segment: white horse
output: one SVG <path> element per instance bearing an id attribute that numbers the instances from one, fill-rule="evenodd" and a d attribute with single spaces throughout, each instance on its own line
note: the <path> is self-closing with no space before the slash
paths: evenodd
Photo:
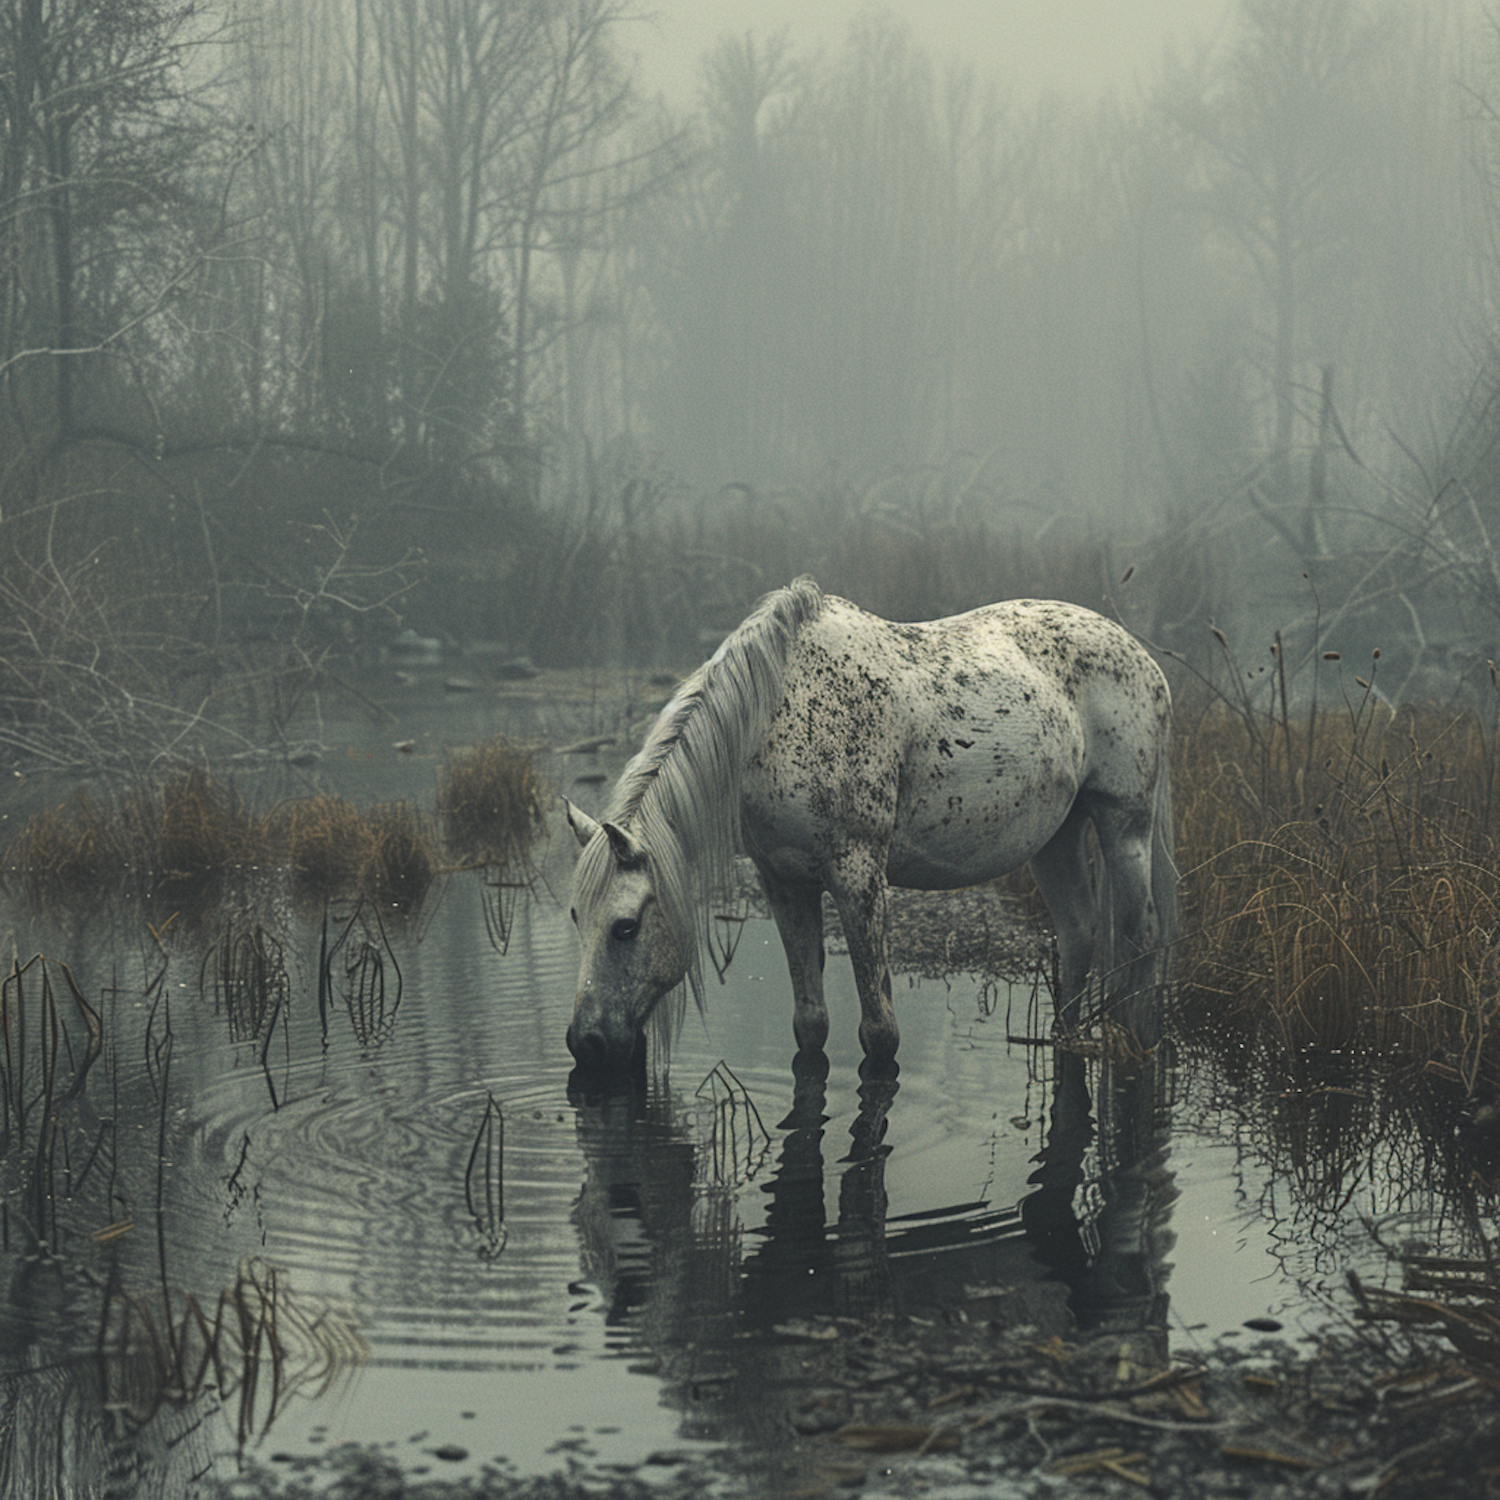
<path id="1" fill-rule="evenodd" d="M 702 1009 L 701 955 L 713 896 L 726 885 L 741 846 L 755 864 L 786 950 L 794 996 L 794 1033 L 800 1049 L 822 1049 L 829 1029 L 823 990 L 823 890 L 839 911 L 861 1002 L 860 1042 L 872 1062 L 891 1060 L 899 1042 L 886 955 L 888 885 L 947 891 L 986 881 L 1028 862 L 1054 921 L 1059 952 L 1057 1008 L 1072 1023 L 1092 974 L 1150 1042 L 1176 914 L 1169 770 L 1170 692 L 1157 664 L 1123 628 L 1078 605 L 1015 599 L 928 624 L 888 623 L 802 579 L 765 597 L 712 658 L 681 685 L 615 787 L 606 817 L 599 823 L 569 804 L 566 814 L 583 848 L 575 874 L 572 915 L 582 944 L 581 972 L 567 1043 L 581 1066 L 608 1069 L 644 1059 L 646 1023 L 667 1046 L 682 1019 L 686 979 Z M 1100 857 L 1097 884 L 1087 834 L 1091 823 Z"/>

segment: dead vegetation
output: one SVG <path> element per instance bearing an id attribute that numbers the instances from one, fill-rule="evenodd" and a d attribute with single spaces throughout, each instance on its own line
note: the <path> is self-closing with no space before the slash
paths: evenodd
<path id="1" fill-rule="evenodd" d="M 164 1408 L 186 1409 L 212 1391 L 233 1421 L 239 1449 L 267 1433 L 295 1395 L 313 1399 L 327 1392 L 340 1376 L 369 1358 L 369 1346 L 349 1311 L 293 1287 L 283 1271 L 255 1256 L 243 1260 L 233 1280 L 210 1299 L 163 1285 L 142 1293 L 126 1289 L 115 1266 L 106 1285 L 97 1342 L 97 1364 L 107 1409 L 135 1426 L 145 1426 Z"/>
<path id="2" fill-rule="evenodd" d="M 231 783 L 198 768 L 156 784 L 138 783 L 116 795 L 84 793 L 30 816 L 3 855 L 4 879 L 36 909 L 92 905 L 125 893 L 156 903 L 195 909 L 210 905 L 228 875 L 252 876 L 261 869 L 290 871 L 297 895 L 314 902 L 343 897 L 360 898 L 385 911 L 413 912 L 444 870 L 481 866 L 516 880 L 527 876 L 531 848 L 541 829 L 542 792 L 529 752 L 501 738 L 481 743 L 443 767 L 438 816 L 403 800 L 361 806 L 333 793 L 286 799 L 261 812 L 251 807 Z"/>
<path id="3" fill-rule="evenodd" d="M 456 859 L 467 865 L 502 870 L 523 866 L 541 825 L 544 802 L 543 791 L 529 752 L 498 735 L 448 757 L 439 774 L 438 807 L 446 847 Z"/>
<path id="4" fill-rule="evenodd" d="M 1332 707 L 1290 708 L 1275 651 L 1276 692 L 1270 709 L 1224 696 L 1196 712 L 1180 712 L 1176 758 L 1183 921 L 1178 960 L 1178 1033 L 1271 1097 L 1273 1151 L 1311 1209 L 1342 1212 L 1375 1140 L 1421 1139 L 1406 1165 L 1415 1179 L 1430 1182 L 1468 1227 L 1472 1258 L 1440 1261 L 1409 1251 L 1400 1292 L 1352 1284 L 1358 1317 L 1374 1330 L 1435 1335 L 1458 1359 L 1436 1360 L 1422 1393 L 1447 1401 L 1493 1387 L 1499 1377 L 1500 1286 L 1491 1223 L 1497 1185 L 1496 1097 L 1500 1095 L 1500 733 L 1495 714 L 1386 702 L 1373 690 L 1375 672 L 1341 681 Z"/>
<path id="5" fill-rule="evenodd" d="M 1373 1060 L 1447 1083 L 1468 1100 L 1493 1097 L 1500 1085 L 1496 940 L 1500 935 L 1500 864 L 1495 816 L 1500 739 L 1475 713 L 1385 704 L 1362 677 L 1336 707 L 1289 711 L 1284 690 L 1271 712 L 1222 701 L 1198 713 L 1179 715 L 1176 776 L 1185 930 L 1178 959 L 1182 1027 L 1189 1036 L 1239 1034 L 1261 1059 L 1299 1065 L 1310 1055 L 1343 1061 Z"/>

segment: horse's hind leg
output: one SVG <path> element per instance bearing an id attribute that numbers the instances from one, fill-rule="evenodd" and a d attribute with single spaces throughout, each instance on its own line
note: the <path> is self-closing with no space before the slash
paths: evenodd
<path id="1" fill-rule="evenodd" d="M 1030 869 L 1053 921 L 1058 944 L 1059 968 L 1055 1004 L 1066 1025 L 1078 1024 L 1081 998 L 1093 963 L 1098 919 L 1092 869 L 1087 846 L 1089 816 L 1080 798 L 1052 838 L 1030 859 Z"/>
<path id="2" fill-rule="evenodd" d="M 1157 985 L 1161 926 L 1152 895 L 1153 828 L 1150 809 L 1107 804 L 1096 809 L 1094 819 L 1106 875 L 1107 909 L 1103 916 L 1110 942 L 1106 957 L 1111 971 L 1108 982 L 1122 1021 L 1132 1029 L 1143 1046 L 1154 1046 L 1161 1036 L 1161 999 Z"/>
<path id="3" fill-rule="evenodd" d="M 823 989 L 824 948 L 823 935 L 822 890 L 820 886 L 783 882 L 761 869 L 759 874 L 786 953 L 794 997 L 794 1033 L 800 1050 L 819 1051 L 825 1046 L 828 1030 L 828 1018 Z"/>

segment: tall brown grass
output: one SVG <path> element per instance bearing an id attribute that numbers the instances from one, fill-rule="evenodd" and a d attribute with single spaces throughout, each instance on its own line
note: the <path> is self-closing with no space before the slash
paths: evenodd
<path id="1" fill-rule="evenodd" d="M 1471 713 L 1384 704 L 1359 683 L 1360 692 L 1336 710 L 1310 710 L 1299 718 L 1285 707 L 1263 714 L 1223 702 L 1179 717 L 1176 778 L 1185 921 L 1178 959 L 1181 1029 L 1190 1036 L 1247 1040 L 1257 1055 L 1303 1066 L 1314 1056 L 1325 1069 L 1377 1060 L 1454 1084 L 1468 1097 L 1500 1090 L 1500 960 L 1500 859 L 1496 823 L 1497 732 Z"/>
<path id="2" fill-rule="evenodd" d="M 363 806 L 329 793 L 283 800 L 262 813 L 249 806 L 231 784 L 198 768 L 158 784 L 140 783 L 110 797 L 83 794 L 29 817 L 3 855 L 3 878 L 36 908 L 92 906 L 124 892 L 186 912 L 205 914 L 226 874 L 265 868 L 290 870 L 299 894 L 313 900 L 357 896 L 388 912 L 414 912 L 445 866 L 433 813 L 404 800 Z M 457 863 L 525 877 L 531 846 L 542 828 L 543 793 L 530 754 L 497 736 L 454 759 L 443 769 L 439 790 L 442 823 Z"/>
<path id="3" fill-rule="evenodd" d="M 447 848 L 462 865 L 523 872 L 543 822 L 544 794 L 530 751 L 496 735 L 448 758 L 439 772 L 438 808 Z"/>

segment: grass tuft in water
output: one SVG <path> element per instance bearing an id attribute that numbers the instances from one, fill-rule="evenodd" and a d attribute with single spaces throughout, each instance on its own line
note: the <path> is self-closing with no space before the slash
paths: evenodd
<path id="1" fill-rule="evenodd" d="M 31 815 L 5 853 L 4 862 L 7 875 L 16 877 L 30 902 L 40 908 L 72 900 L 87 903 L 104 895 L 117 884 L 125 855 L 119 844 L 121 829 L 111 813 L 82 791 L 69 801 Z"/>
<path id="2" fill-rule="evenodd" d="M 462 865 L 517 871 L 527 868 L 531 847 L 541 830 L 544 801 L 541 784 L 534 769 L 532 753 L 497 735 L 451 757 L 440 770 L 438 804 L 445 842 L 451 855 Z"/>
<path id="3" fill-rule="evenodd" d="M 304 894 L 319 899 L 353 888 L 371 854 L 372 831 L 357 804 L 331 793 L 283 801 L 272 808 L 266 819 L 270 842 L 280 861 L 291 868 Z"/>
<path id="4" fill-rule="evenodd" d="M 125 799 L 119 814 L 129 848 L 150 852 L 150 863 L 161 886 L 197 885 L 232 868 L 257 862 L 264 849 L 264 823 L 249 810 L 230 783 L 213 780 L 205 770 L 195 768 L 182 775 L 171 777 L 159 788 L 141 787 Z"/>
<path id="5" fill-rule="evenodd" d="M 427 817 L 405 800 L 374 805 L 365 815 L 369 831 L 367 855 L 359 877 L 359 892 L 378 907 L 410 912 L 421 905 L 439 870 L 436 842 Z"/>
<path id="6" fill-rule="evenodd" d="M 257 814 L 230 785 L 197 768 L 157 785 L 137 784 L 109 803 L 80 793 L 68 802 L 32 815 L 3 854 L 4 875 L 35 909 L 88 906 L 127 891 L 203 915 L 226 871 L 261 866 L 291 870 L 300 896 L 313 902 L 361 897 L 389 912 L 414 913 L 445 866 L 434 814 L 402 799 L 363 807 L 332 793 L 289 799 Z M 529 753 L 496 738 L 450 761 L 441 778 L 442 824 L 461 867 L 484 867 L 493 874 L 528 873 L 530 850 L 542 827 L 543 794 Z"/>

